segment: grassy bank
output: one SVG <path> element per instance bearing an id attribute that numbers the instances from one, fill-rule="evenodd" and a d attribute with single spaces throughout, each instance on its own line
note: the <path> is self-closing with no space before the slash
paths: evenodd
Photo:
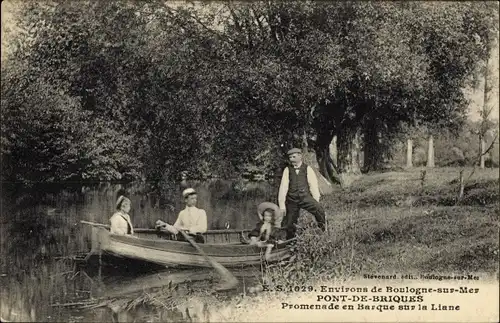
<path id="1" fill-rule="evenodd" d="M 357 181 L 346 191 L 342 193 L 337 192 L 330 196 L 325 198 L 326 207 L 333 210 L 336 206 L 350 205 L 359 208 L 366 208 L 376 206 L 398 207 L 405 206 L 451 206 L 455 205 L 460 186 L 460 168 L 437 168 L 433 169 L 415 168 L 410 171 L 367 174 Z M 499 169 L 478 169 L 464 168 L 465 190 L 460 205 L 482 206 L 498 202 Z"/>
<path id="2" fill-rule="evenodd" d="M 474 174 L 466 183 L 465 194 L 459 205 L 455 205 L 459 187 L 459 168 L 440 168 L 426 171 L 425 177 L 422 181 L 422 169 L 415 169 L 411 171 L 368 174 L 356 182 L 347 190 L 337 190 L 322 200 L 328 216 L 328 231 L 325 235 L 317 232 L 311 216 L 304 214 L 299 221 L 301 235 L 297 242 L 294 261 L 282 266 L 270 265 L 262 274 L 262 281 L 271 286 L 279 284 L 310 284 L 348 280 L 362 274 L 405 273 L 482 273 L 498 277 L 499 241 L 498 169 L 476 170 Z M 237 321 L 252 319 L 249 310 L 265 309 L 276 296 L 265 291 L 255 296 L 247 293 L 240 297 L 228 298 L 204 295 L 202 291 L 191 298 L 174 303 L 181 304 L 202 303 L 213 309 L 210 314 L 212 321 Z M 208 315 L 199 307 L 198 316 Z M 464 173 L 467 177 L 471 170 L 467 169 Z M 158 293 L 155 298 L 161 299 L 162 294 Z M 167 320 L 167 316 L 162 316 L 163 321 Z"/>
<path id="3" fill-rule="evenodd" d="M 298 244 L 297 262 L 286 266 L 269 268 L 263 279 L 270 284 L 316 284 L 327 281 L 330 286 L 336 282 L 348 280 L 363 274 L 405 273 L 432 273 L 441 274 L 464 273 L 481 273 L 498 278 L 499 272 L 499 176 L 498 169 L 476 170 L 466 185 L 464 196 L 459 205 L 455 206 L 459 185 L 459 168 L 439 168 L 427 171 L 426 178 L 422 181 L 422 168 L 406 172 L 391 172 L 366 175 L 345 191 L 338 190 L 322 200 L 327 212 L 329 230 L 327 235 L 318 235 L 310 228 L 311 216 L 302 217 L 301 223 L 305 230 Z M 272 293 L 264 292 L 258 295 L 245 298 L 245 304 L 227 304 L 230 315 L 220 319 L 232 321 L 266 321 L 265 313 L 277 313 L 269 309 L 278 299 L 283 300 L 283 293 L 278 297 Z M 467 177 L 472 169 L 468 169 L 464 173 Z M 253 314 L 261 312 L 261 316 Z"/>
<path id="4" fill-rule="evenodd" d="M 466 184 L 464 196 L 457 206 L 456 199 L 459 189 L 459 168 L 440 168 L 426 171 L 426 177 L 422 182 L 422 168 L 406 172 L 391 172 L 366 175 L 345 191 L 338 190 L 329 196 L 324 196 L 322 202 L 327 212 L 329 232 L 325 235 L 319 234 L 308 228 L 313 220 L 308 216 L 301 217 L 300 223 L 305 230 L 298 243 L 298 256 L 309 274 L 298 273 L 293 276 L 297 270 L 290 270 L 290 274 L 283 279 L 328 279 L 334 277 L 353 275 L 369 271 L 378 272 L 475 272 L 498 273 L 498 248 L 499 216 L 498 169 L 477 170 Z M 471 170 L 464 171 L 467 176 Z"/>

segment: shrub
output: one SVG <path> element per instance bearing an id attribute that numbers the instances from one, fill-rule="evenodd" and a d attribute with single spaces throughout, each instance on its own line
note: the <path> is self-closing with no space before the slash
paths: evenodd
<path id="1" fill-rule="evenodd" d="M 292 256 L 289 262 L 283 265 L 271 265 L 267 267 L 264 276 L 265 283 L 271 286 L 276 285 L 287 285 L 293 281 L 296 285 L 305 284 L 314 281 L 337 279 L 346 279 L 360 270 L 359 263 L 354 262 L 355 247 L 359 240 L 353 235 L 354 232 L 349 225 L 343 228 L 329 226 L 327 233 L 322 233 L 313 222 L 304 223 L 303 216 L 299 222 L 297 233 L 297 239 L 292 249 Z"/>

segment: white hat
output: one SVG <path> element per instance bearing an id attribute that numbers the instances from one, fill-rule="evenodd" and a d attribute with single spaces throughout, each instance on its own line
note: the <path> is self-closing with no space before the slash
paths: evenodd
<path id="1" fill-rule="evenodd" d="M 196 194 L 196 191 L 192 188 L 188 188 L 186 189 L 182 192 L 182 196 L 185 198 L 190 195 Z"/>

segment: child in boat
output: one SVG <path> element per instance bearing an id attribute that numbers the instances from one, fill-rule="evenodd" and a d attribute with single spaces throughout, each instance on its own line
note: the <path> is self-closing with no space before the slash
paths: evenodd
<path id="1" fill-rule="evenodd" d="M 178 218 L 174 225 L 170 225 L 159 220 L 156 222 L 157 227 L 162 227 L 173 234 L 177 235 L 177 240 L 181 241 L 185 241 L 184 236 L 182 235 L 178 235 L 178 230 L 184 230 L 188 235 L 192 236 L 195 242 L 200 243 L 204 243 L 204 237 L 201 235 L 207 231 L 207 216 L 205 210 L 196 207 L 197 199 L 197 193 L 192 187 L 184 190 L 182 194 L 185 200 L 186 208 L 179 213 Z"/>
<path id="2" fill-rule="evenodd" d="M 117 212 L 114 213 L 110 219 L 110 232 L 114 234 L 118 234 L 123 235 L 128 234 L 133 235 L 133 226 L 132 226 L 129 214 L 131 207 L 131 200 L 124 196 L 122 194 L 118 199 L 116 203 L 116 208 Z"/>
<path id="3" fill-rule="evenodd" d="M 281 220 L 279 207 L 275 203 L 265 202 L 258 205 L 258 214 L 261 221 L 257 223 L 256 227 L 250 232 L 248 236 L 250 239 L 250 244 L 261 246 L 263 246 L 284 240 L 284 236 L 285 232 L 281 228 Z"/>

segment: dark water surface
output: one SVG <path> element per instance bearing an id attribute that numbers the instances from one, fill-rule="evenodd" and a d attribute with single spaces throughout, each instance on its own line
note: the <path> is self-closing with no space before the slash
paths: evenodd
<path id="1" fill-rule="evenodd" d="M 81 261 L 90 249 L 90 227 L 80 224 L 80 220 L 108 223 L 113 212 L 117 195 L 125 191 L 132 201 L 131 219 L 135 227 L 152 228 L 158 219 L 172 223 L 183 206 L 180 197 L 181 185 L 161 196 L 146 193 L 144 185 L 114 185 L 106 183 L 89 187 L 78 185 L 62 187 L 17 188 L 6 185 L 2 187 L 0 216 L 1 222 L 0 233 L 2 257 L 0 271 L 1 299 L 1 319 L 11 321 L 59 321 L 72 322 L 116 320 L 116 314 L 106 306 L 93 309 L 81 309 L 106 293 L 125 294 L 152 284 L 158 284 L 158 272 L 162 275 L 175 274 L 177 278 L 199 276 L 207 279 L 198 283 L 198 287 L 210 289 L 214 278 L 212 270 L 196 269 L 179 272 L 148 264 L 129 261 L 118 261 L 112 257 L 104 258 L 104 266 L 99 266 L 95 256 L 85 262 Z M 275 201 L 276 188 L 268 183 L 214 181 L 202 183 L 190 183 L 199 192 L 198 207 L 207 210 L 209 229 L 222 229 L 228 226 L 232 229 L 251 228 L 258 219 L 256 208 L 258 203 L 268 200 Z M 249 268 L 235 274 L 248 280 L 258 276 L 259 268 Z M 80 261 L 74 261 L 75 255 Z"/>

